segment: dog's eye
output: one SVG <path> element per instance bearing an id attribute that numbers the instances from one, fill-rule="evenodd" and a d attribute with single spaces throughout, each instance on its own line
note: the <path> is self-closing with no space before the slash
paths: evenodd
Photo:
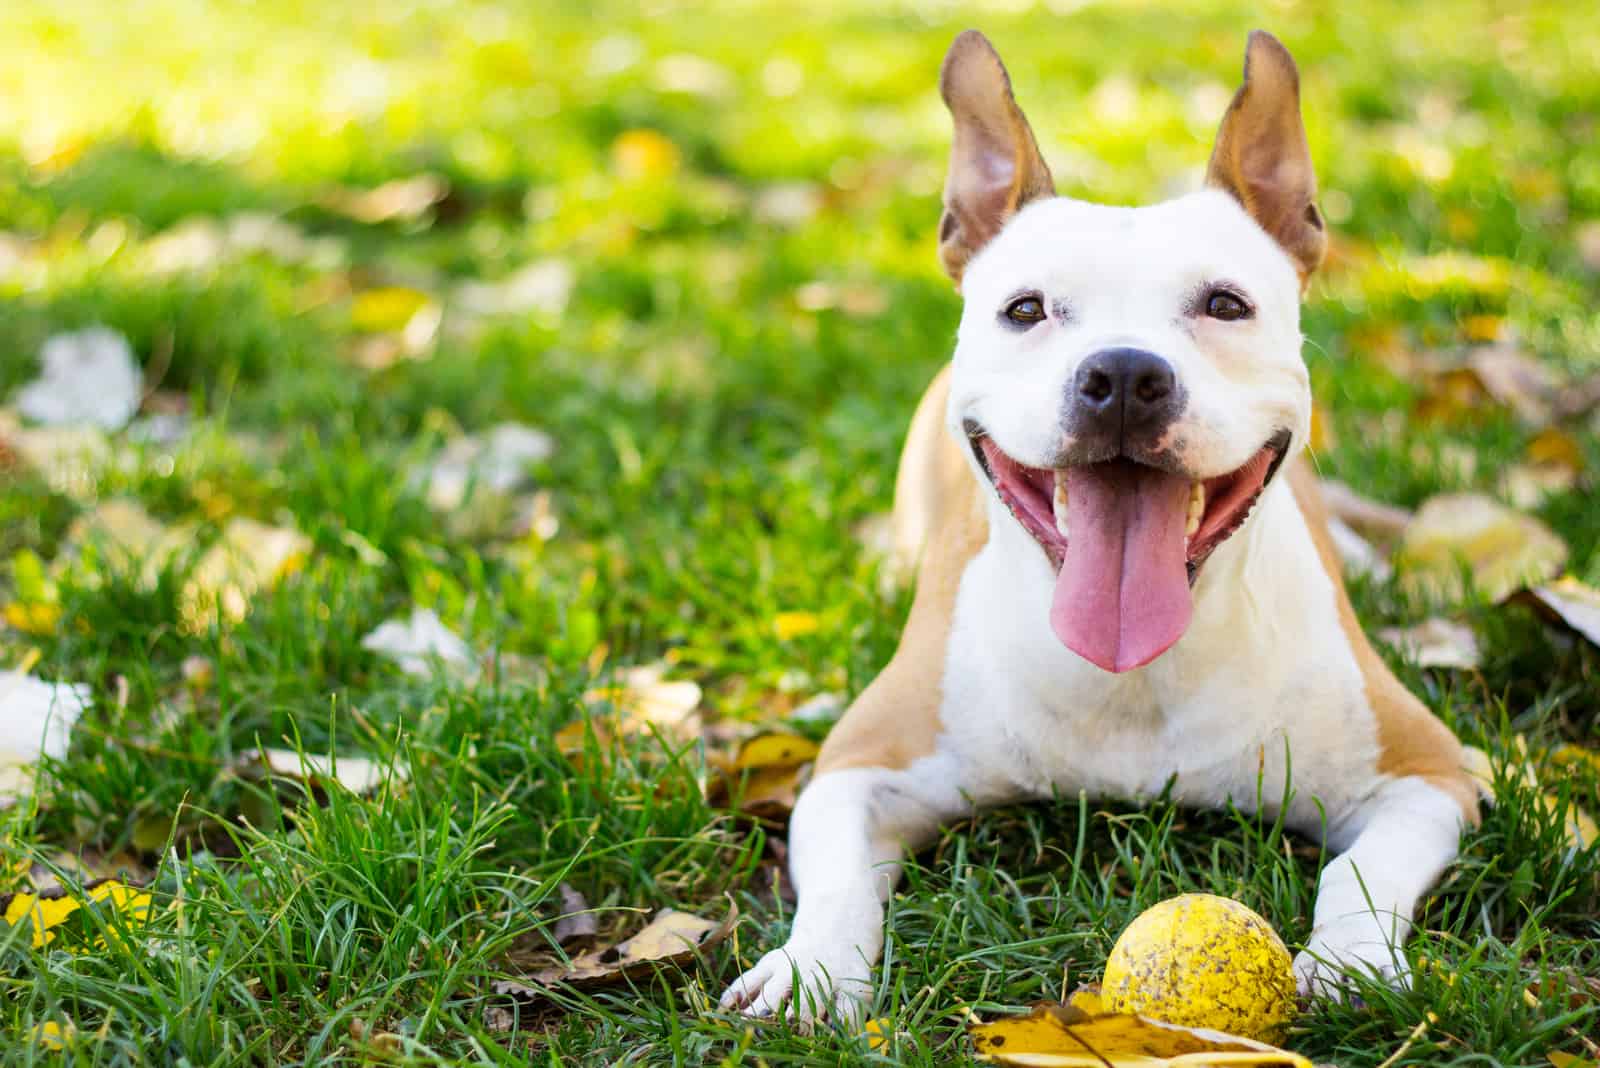
<path id="1" fill-rule="evenodd" d="M 1250 318 L 1252 314 L 1250 307 L 1241 297 L 1225 290 L 1218 290 L 1211 293 L 1207 299 L 1205 310 L 1208 317 L 1224 321 L 1232 321 Z"/>
<path id="2" fill-rule="evenodd" d="M 1025 296 L 1016 299 L 1006 306 L 1003 315 L 1012 323 L 1024 327 L 1033 325 L 1044 320 L 1047 316 L 1041 298 L 1034 296 Z"/>

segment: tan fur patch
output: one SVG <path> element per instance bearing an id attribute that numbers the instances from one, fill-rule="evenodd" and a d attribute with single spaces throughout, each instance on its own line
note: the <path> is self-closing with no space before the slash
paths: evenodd
<path id="1" fill-rule="evenodd" d="M 903 768 L 933 752 L 941 727 L 942 684 L 957 592 L 965 567 L 989 539 L 980 486 L 943 424 L 950 385 L 947 366 L 927 389 L 913 419 L 897 476 L 894 528 L 897 553 L 913 554 L 920 560 L 914 601 L 896 653 L 876 679 L 863 691 L 828 736 L 817 761 L 816 773 L 855 767 Z"/>
<path id="2" fill-rule="evenodd" d="M 1296 460 L 1287 473 L 1297 502 L 1307 523 L 1325 570 L 1334 585 L 1341 625 L 1364 679 L 1367 698 L 1376 719 L 1380 752 L 1377 771 L 1397 778 L 1418 777 L 1447 793 L 1461 805 L 1466 823 L 1475 827 L 1479 823 L 1478 790 L 1465 769 L 1464 749 L 1452 732 L 1397 680 L 1363 633 L 1344 587 L 1339 557 L 1329 534 L 1327 512 L 1314 474 L 1304 460 Z"/>

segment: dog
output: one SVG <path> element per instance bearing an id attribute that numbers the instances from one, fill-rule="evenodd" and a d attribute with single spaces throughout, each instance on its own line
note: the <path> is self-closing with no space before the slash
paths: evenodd
<path id="1" fill-rule="evenodd" d="M 1355 969 L 1403 985 L 1408 973 L 1401 949 L 1418 900 L 1457 854 L 1462 830 L 1478 822 L 1478 794 L 1456 736 L 1396 680 L 1362 634 L 1347 597 L 1314 478 L 1301 459 L 1313 410 L 1299 324 L 1300 300 L 1328 245 L 1300 109 L 1298 71 L 1286 48 L 1265 31 L 1249 35 L 1242 83 L 1220 123 L 1203 190 L 1148 207 L 1112 207 L 1060 197 L 997 53 L 981 33 L 966 31 L 949 48 L 939 82 L 955 128 L 939 232 L 939 258 L 964 300 L 954 355 L 916 408 L 896 479 L 894 539 L 918 560 L 915 596 L 896 654 L 829 734 L 793 814 L 789 844 L 797 906 L 789 938 L 731 984 L 720 1005 L 752 1015 L 860 1019 L 884 939 L 884 907 L 905 853 L 981 807 L 1074 794 L 1137 800 L 1166 792 L 1185 805 L 1266 813 L 1336 852 L 1320 875 L 1311 935 L 1293 965 L 1302 994 L 1337 994 Z"/>

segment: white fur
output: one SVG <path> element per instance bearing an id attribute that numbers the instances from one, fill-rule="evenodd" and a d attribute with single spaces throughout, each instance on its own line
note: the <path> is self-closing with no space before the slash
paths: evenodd
<path id="1" fill-rule="evenodd" d="M 800 900 L 790 940 L 733 983 L 722 1004 L 760 1014 L 773 1012 L 803 984 L 795 1015 L 860 1014 L 882 946 L 883 907 L 902 855 L 972 805 L 1066 793 L 1137 799 L 1159 794 L 1172 780 L 1178 800 L 1197 806 L 1261 809 L 1345 852 L 1323 873 L 1311 941 L 1295 964 L 1304 991 L 1329 981 L 1330 966 L 1363 967 L 1403 979 L 1398 951 L 1417 899 L 1455 854 L 1462 814 L 1447 794 L 1416 779 L 1392 780 L 1378 773 L 1377 728 L 1354 653 L 1340 625 L 1336 593 L 1289 486 L 1281 477 L 1269 485 L 1245 524 L 1216 550 L 1199 573 L 1190 628 L 1171 649 L 1144 668 L 1114 676 L 1067 651 L 1048 625 L 1055 575 L 1043 552 L 991 492 L 988 541 L 962 574 L 948 646 L 936 753 L 903 770 L 863 769 L 820 775 L 792 815 L 791 866 Z M 962 422 L 975 417 L 1006 453 L 1025 464 L 1047 467 L 1062 443 L 1061 403 L 1080 360 L 1109 345 L 1137 345 L 1167 358 L 1188 398 L 1170 442 L 1194 478 L 1218 477 L 1243 465 L 1281 427 L 1303 444 L 1311 416 L 1308 378 L 1300 353 L 1298 277 L 1286 256 L 1228 195 L 1208 191 L 1149 208 L 1110 208 L 1057 198 L 1029 205 L 968 265 L 948 413 L 949 428 L 966 449 Z M 1229 323 L 1184 313 L 1195 291 L 1222 281 L 1242 291 L 1256 310 L 1253 319 Z M 1041 291 L 1052 318 L 1027 332 L 1002 327 L 998 311 L 1023 289 Z"/>

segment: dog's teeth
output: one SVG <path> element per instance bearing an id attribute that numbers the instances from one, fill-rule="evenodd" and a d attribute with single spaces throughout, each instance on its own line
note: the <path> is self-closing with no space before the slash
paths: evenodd
<path id="1" fill-rule="evenodd" d="M 1195 482 L 1192 486 L 1188 506 L 1185 531 L 1186 539 L 1193 536 L 1198 530 L 1205 511 L 1205 491 L 1203 483 Z"/>
<path id="2" fill-rule="evenodd" d="M 1068 492 L 1065 472 L 1058 470 L 1055 474 L 1053 502 L 1053 507 L 1056 529 L 1063 538 L 1068 537 Z"/>

